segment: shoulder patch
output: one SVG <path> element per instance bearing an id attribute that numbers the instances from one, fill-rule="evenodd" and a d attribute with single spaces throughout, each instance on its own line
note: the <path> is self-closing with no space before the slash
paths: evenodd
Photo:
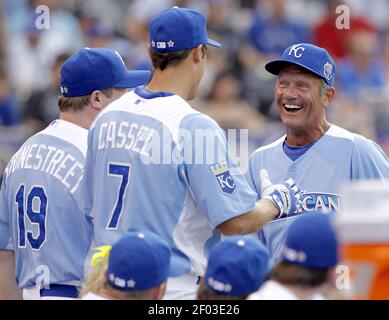
<path id="1" fill-rule="evenodd" d="M 221 162 L 212 166 L 211 167 L 212 172 L 216 178 L 219 185 L 221 189 L 224 193 L 231 194 L 233 193 L 236 187 L 236 185 L 231 175 L 228 167 L 226 163 L 227 162 Z"/>

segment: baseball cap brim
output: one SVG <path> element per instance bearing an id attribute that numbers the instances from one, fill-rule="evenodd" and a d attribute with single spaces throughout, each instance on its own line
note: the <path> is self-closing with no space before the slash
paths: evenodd
<path id="1" fill-rule="evenodd" d="M 275 60 L 271 61 L 265 65 L 265 69 L 269 72 L 275 75 L 278 75 L 282 67 L 283 67 L 288 64 L 291 64 L 296 65 L 312 73 L 313 73 L 319 77 L 325 79 L 323 80 L 327 81 L 323 76 L 314 70 L 302 64 L 297 62 L 284 59 L 277 59 L 279 60 Z"/>
<path id="2" fill-rule="evenodd" d="M 214 40 L 208 38 L 207 41 L 207 43 L 205 43 L 214 47 L 221 47 L 221 44 L 218 42 Z"/>
<path id="3" fill-rule="evenodd" d="M 185 273 L 189 272 L 190 271 L 190 267 L 188 267 L 187 263 L 184 262 L 182 258 L 172 255 L 171 258 L 170 262 L 169 277 L 178 277 Z"/>
<path id="4" fill-rule="evenodd" d="M 133 88 L 142 85 L 147 84 L 151 77 L 151 71 L 147 70 L 128 70 L 126 74 L 126 77 L 121 81 L 113 85 L 112 87 L 117 88 Z"/>

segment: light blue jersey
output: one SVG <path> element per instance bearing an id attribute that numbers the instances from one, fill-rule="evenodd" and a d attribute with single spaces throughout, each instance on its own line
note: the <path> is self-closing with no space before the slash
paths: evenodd
<path id="1" fill-rule="evenodd" d="M 275 183 L 280 183 L 289 178 L 293 178 L 296 183 L 300 185 L 303 192 L 303 204 L 302 209 L 291 217 L 272 221 L 265 226 L 259 233 L 260 238 L 268 248 L 273 258 L 276 262 L 280 256 L 287 227 L 302 212 L 308 212 L 316 210 L 331 211 L 339 211 L 341 207 L 341 200 L 340 189 L 343 182 L 352 180 L 367 179 L 389 179 L 389 160 L 383 151 L 375 142 L 336 126 L 332 124 L 328 131 L 316 142 L 294 161 L 285 153 L 283 146 L 285 139 L 285 135 L 273 143 L 258 149 L 250 158 L 247 176 L 250 184 L 260 197 L 261 185 L 258 175 L 258 171 L 263 168 L 267 170 L 271 181 Z"/>
<path id="2" fill-rule="evenodd" d="M 256 196 L 227 154 L 227 143 L 223 132 L 214 120 L 192 109 L 188 103 L 178 96 L 167 93 L 152 93 L 140 87 L 113 102 L 99 114 L 89 132 L 85 176 L 83 184 L 85 192 L 85 211 L 91 212 L 94 222 L 94 238 L 96 245 L 111 244 L 122 236 L 127 230 L 132 229 L 151 231 L 159 235 L 169 242 L 175 255 L 182 258 L 190 271 L 198 275 L 203 275 L 208 250 L 221 236 L 215 229 L 218 225 L 234 217 L 252 210 L 255 206 Z M 204 144 L 201 137 L 205 133 L 211 140 Z M 203 147 L 210 148 L 205 154 Z"/>
<path id="3" fill-rule="evenodd" d="M 82 214 L 77 204 L 80 196 L 79 186 L 82 179 L 87 145 L 87 130 L 69 122 L 61 120 L 55 120 L 47 128 L 28 139 L 10 161 L 5 169 L 1 191 L 0 226 L 0 248 L 14 250 L 16 258 L 16 279 L 19 287 L 26 288 L 48 280 L 50 284 L 67 283 L 77 284 L 83 277 L 85 256 L 88 252 L 92 235 L 91 220 Z"/>

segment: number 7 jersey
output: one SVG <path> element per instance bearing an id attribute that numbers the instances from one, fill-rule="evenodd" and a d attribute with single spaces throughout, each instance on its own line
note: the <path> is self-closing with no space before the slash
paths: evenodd
<path id="1" fill-rule="evenodd" d="M 173 249 L 173 254 L 195 274 L 202 275 L 206 264 L 206 255 L 211 246 L 220 239 L 220 234 L 215 230 L 219 224 L 236 216 L 251 211 L 255 204 L 256 196 L 245 179 L 228 156 L 226 140 L 224 134 L 215 121 L 191 108 L 189 104 L 178 96 L 166 92 L 152 93 L 140 87 L 116 100 L 99 113 L 88 134 L 88 149 L 83 183 L 85 210 L 93 216 L 95 245 L 112 244 L 130 229 L 154 232 L 166 240 Z M 205 144 L 201 137 L 213 139 Z"/>
<path id="2" fill-rule="evenodd" d="M 0 209 L 0 249 L 14 250 L 16 259 L 16 279 L 19 287 L 24 288 L 34 286 L 37 282 L 43 285 L 73 281 L 78 282 L 83 279 L 84 269 L 84 261 L 90 246 L 92 230 L 91 220 L 81 212 L 78 205 L 80 193 L 79 186 L 83 176 L 84 164 L 87 145 L 87 130 L 64 120 L 55 120 L 47 128 L 28 139 L 12 158 L 5 169 L 1 188 Z"/>

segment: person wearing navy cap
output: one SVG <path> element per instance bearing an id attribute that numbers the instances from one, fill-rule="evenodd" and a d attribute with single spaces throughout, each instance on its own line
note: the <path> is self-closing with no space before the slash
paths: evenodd
<path id="1" fill-rule="evenodd" d="M 60 119 L 72 122 L 88 130 L 96 115 L 107 105 L 120 97 L 130 89 L 144 84 L 148 82 L 151 76 L 151 72 L 147 70 L 128 70 L 118 52 L 108 48 L 84 48 L 65 61 L 60 70 L 60 87 L 61 95 L 58 102 L 58 105 L 61 112 Z"/>
<path id="2" fill-rule="evenodd" d="M 118 300 L 158 300 L 163 298 L 166 288 L 166 282 L 168 277 L 175 277 L 179 276 L 185 272 L 185 267 L 172 254 L 170 246 L 160 237 L 153 233 L 141 231 L 133 231 L 126 234 L 112 246 L 108 256 L 108 261 L 104 276 L 103 285 L 98 292 L 89 292 L 82 297 L 83 300 L 97 300 L 101 299 Z"/>
<path id="3" fill-rule="evenodd" d="M 194 98 L 206 66 L 207 56 L 207 47 L 220 47 L 219 43 L 208 38 L 205 17 L 200 13 L 190 9 L 174 7 L 160 12 L 149 23 L 150 42 L 148 50 L 154 69 L 152 78 L 148 84 L 137 88 L 111 104 L 100 113 L 89 133 L 88 154 L 83 184 L 84 192 L 84 212 L 93 212 L 94 236 L 97 246 L 113 243 L 130 228 L 153 231 L 163 237 L 173 248 L 173 254 L 185 263 L 188 272 L 177 278 L 168 278 L 166 299 L 195 299 L 199 280 L 204 275 L 208 250 L 221 238 L 221 234 L 229 235 L 253 233 L 267 222 L 289 213 L 299 206 L 300 189 L 291 181 L 274 186 L 267 198 L 256 202 L 256 196 L 249 187 L 243 175 L 229 154 L 225 134 L 214 120 L 192 108 L 188 102 Z M 209 148 L 210 138 L 214 147 Z"/>
<path id="4" fill-rule="evenodd" d="M 0 260 L 2 266 L 10 266 L 8 275 L 2 267 L 0 271 L 1 284 L 0 289 L 0 298 L 12 297 L 14 291 L 20 296 L 23 288 L 23 299 L 76 299 L 84 272 L 84 261 L 90 246 L 92 234 L 91 220 L 79 209 L 79 202 L 82 197 L 79 186 L 83 176 L 88 130 L 100 110 L 132 88 L 147 82 L 151 76 L 149 71 L 129 71 L 117 51 L 105 48 L 83 48 L 64 62 L 60 71 L 60 95 L 58 101 L 60 117 L 43 130 L 28 139 L 11 159 L 4 173 L 0 199 Z M 13 288 L 3 288 L 5 283 L 14 284 Z"/>
<path id="5" fill-rule="evenodd" d="M 286 134 L 270 144 L 258 149 L 250 156 L 247 175 L 249 183 L 259 196 L 271 191 L 270 182 L 277 183 L 288 178 L 293 178 L 303 191 L 303 204 L 301 209 L 295 211 L 286 219 L 279 219 L 261 229 L 259 236 L 268 249 L 275 263 L 280 259 L 287 227 L 296 216 L 316 210 L 338 212 L 341 208 L 342 195 L 340 186 L 350 181 L 370 179 L 389 180 L 389 160 L 380 146 L 374 142 L 358 134 L 353 133 L 328 122 L 326 114 L 334 99 L 335 91 L 336 64 L 326 49 L 307 43 L 296 43 L 285 49 L 281 57 L 269 62 L 265 66 L 267 71 L 277 76 L 275 87 L 275 104 L 286 132 Z M 269 173 L 259 180 L 257 172 L 263 168 Z"/>
<path id="6" fill-rule="evenodd" d="M 268 251 L 260 241 L 250 236 L 231 236 L 225 238 L 211 249 L 208 259 L 207 267 L 204 278 L 201 281 L 197 294 L 197 300 L 245 300 L 248 295 L 256 291 L 262 284 L 265 280 L 270 269 L 270 261 Z"/>
<path id="7" fill-rule="evenodd" d="M 285 243 L 281 255 L 281 261 L 273 267 L 270 273 L 270 279 L 264 283 L 262 287 L 256 292 L 249 296 L 249 300 L 289 300 L 324 299 L 341 295 L 335 294 L 336 290 L 334 281 L 335 277 L 335 269 L 339 260 L 339 246 L 337 236 L 335 231 L 329 214 L 325 214 L 318 212 L 306 214 L 294 220 L 287 230 Z"/>

